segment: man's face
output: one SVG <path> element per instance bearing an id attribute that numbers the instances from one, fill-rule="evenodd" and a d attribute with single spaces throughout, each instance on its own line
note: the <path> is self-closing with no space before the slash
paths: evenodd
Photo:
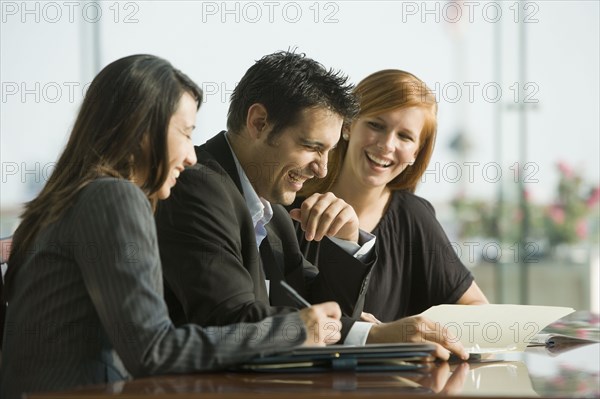
<path id="1" fill-rule="evenodd" d="M 288 205 L 294 201 L 296 194 L 302 187 L 305 181 L 314 177 L 324 178 L 326 174 L 326 167 L 329 152 L 339 140 L 343 120 L 341 116 L 327 109 L 321 108 L 311 108 L 301 111 L 299 122 L 282 130 L 270 143 L 267 131 L 259 137 L 254 149 L 252 162 L 244 167 L 247 175 L 258 195 L 273 203 Z"/>

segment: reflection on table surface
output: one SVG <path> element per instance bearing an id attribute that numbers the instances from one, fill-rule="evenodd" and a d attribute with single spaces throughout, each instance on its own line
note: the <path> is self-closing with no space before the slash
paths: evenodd
<path id="1" fill-rule="evenodd" d="M 41 397 L 97 397 L 107 395 L 118 395 L 133 397 L 141 395 L 202 394 L 203 398 L 214 397 L 240 397 L 267 396 L 274 397 L 339 396 L 368 396 L 389 397 L 403 395 L 424 395 L 445 394 L 468 397 L 472 396 L 571 397 L 600 397 L 600 344 L 588 344 L 558 354 L 549 352 L 544 347 L 530 348 L 525 352 L 498 355 L 476 362 L 451 364 L 445 363 L 433 363 L 427 370 L 406 372 L 353 373 L 349 372 L 292 374 L 276 373 L 224 373 L 153 377 L 54 394 L 34 395 Z"/>

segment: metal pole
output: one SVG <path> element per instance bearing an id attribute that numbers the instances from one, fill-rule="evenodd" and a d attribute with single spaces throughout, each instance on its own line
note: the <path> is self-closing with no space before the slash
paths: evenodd
<path id="1" fill-rule="evenodd" d="M 519 185 L 520 199 L 519 203 L 522 216 L 520 232 L 520 242 L 519 246 L 520 252 L 520 300 L 521 304 L 528 304 L 529 300 L 528 294 L 529 280 L 529 268 L 526 259 L 526 254 L 527 240 L 529 237 L 529 210 L 527 204 L 524 176 L 525 165 L 528 151 L 527 144 L 528 139 L 527 130 L 527 110 L 524 103 L 524 86 L 526 83 L 527 61 L 527 35 L 526 26 L 523 18 L 519 18 L 519 94 L 520 92 L 518 108 L 519 112 L 518 123 L 518 128 L 520 141 L 519 150 L 519 157 L 520 161 L 519 168 L 520 172 L 519 181 Z M 525 0 L 520 0 L 521 10 L 524 10 Z"/>
<path id="2" fill-rule="evenodd" d="M 493 129 L 495 148 L 495 157 L 498 164 L 502 166 L 503 150 L 503 144 L 502 140 L 503 126 L 502 124 L 503 104 L 502 100 L 495 103 L 493 118 L 494 120 Z M 501 22 L 497 22 L 494 27 L 494 62 L 493 73 L 496 83 L 501 85 L 502 79 L 502 27 Z M 500 242 L 498 243 L 501 247 L 503 239 L 503 230 L 502 226 L 503 216 L 504 197 L 503 182 L 500 181 L 496 191 L 497 201 L 495 220 L 496 236 Z M 495 303 L 504 303 L 504 282 L 503 275 L 504 269 L 503 262 L 501 258 L 494 268 Z"/>
<path id="3" fill-rule="evenodd" d="M 82 18 L 80 28 L 80 40 L 81 74 L 81 79 L 84 84 L 88 83 L 97 75 L 101 68 L 101 33 L 100 20 L 93 21 Z M 100 9 L 101 7 L 100 2 L 96 1 L 88 2 L 94 5 L 93 9 Z"/>

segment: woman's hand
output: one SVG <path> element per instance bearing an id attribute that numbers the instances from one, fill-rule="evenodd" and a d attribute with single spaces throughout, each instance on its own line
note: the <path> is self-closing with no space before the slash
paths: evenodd
<path id="1" fill-rule="evenodd" d="M 340 319 L 342 314 L 339 305 L 335 302 L 327 302 L 319 304 L 300 310 L 299 314 L 307 330 L 307 338 L 304 344 L 306 346 L 324 346 L 328 344 L 333 344 L 339 341 L 341 337 L 341 324 Z"/>
<path id="2" fill-rule="evenodd" d="M 381 320 L 380 322 L 373 314 L 365 312 L 362 312 L 361 315 L 360 320 L 367 322 L 369 322 L 375 324 L 381 324 Z"/>
<path id="3" fill-rule="evenodd" d="M 438 358 L 442 360 L 448 360 L 451 352 L 457 355 L 460 359 L 467 360 L 469 357 L 462 344 L 445 327 L 441 327 L 440 324 L 422 316 L 411 316 L 393 322 L 377 324 L 372 327 L 367 338 L 367 343 L 393 343 L 400 342 L 427 343 L 435 345 L 436 348 L 434 354 Z"/>

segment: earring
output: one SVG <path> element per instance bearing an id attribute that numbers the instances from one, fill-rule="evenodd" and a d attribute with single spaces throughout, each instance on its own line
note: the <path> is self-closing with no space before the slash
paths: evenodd
<path id="1" fill-rule="evenodd" d="M 350 140 L 349 139 L 349 134 L 346 132 L 345 131 L 342 135 L 342 138 L 346 141 Z"/>

